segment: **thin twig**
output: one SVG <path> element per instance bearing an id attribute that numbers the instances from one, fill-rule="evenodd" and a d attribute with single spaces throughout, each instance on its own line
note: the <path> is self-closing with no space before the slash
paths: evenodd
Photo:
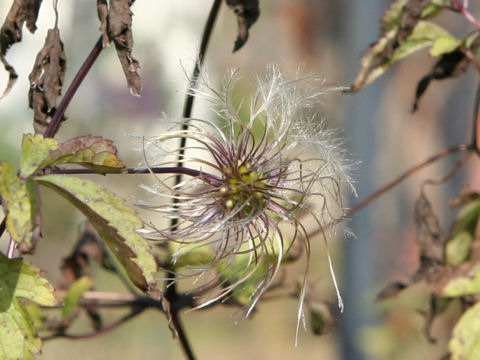
<path id="1" fill-rule="evenodd" d="M 471 149 L 471 146 L 465 144 L 461 144 L 444 150 L 434 155 L 420 163 L 412 167 L 396 178 L 382 187 L 365 198 L 356 204 L 346 211 L 345 217 L 349 217 L 358 211 L 396 186 L 402 182 L 407 178 L 411 176 L 417 172 L 439 160 L 448 156 L 456 153 L 466 151 Z"/>
<path id="2" fill-rule="evenodd" d="M 97 58 L 103 48 L 102 41 L 102 36 L 99 39 L 77 73 L 75 77 L 66 92 L 54 114 L 50 123 L 44 135 L 46 137 L 54 137 L 60 126 L 60 124 L 64 116 L 65 112 L 73 97 Z"/>
<path id="3" fill-rule="evenodd" d="M 479 74 L 480 72 L 480 63 L 472 52 L 471 49 L 467 48 L 460 48 L 461 52 L 463 53 L 465 57 L 469 59 L 469 61 L 473 64 Z"/>
<path id="4" fill-rule="evenodd" d="M 464 4 L 460 4 L 457 0 L 452 0 L 453 6 L 454 4 L 454 9 L 459 11 L 466 19 L 468 21 L 477 29 L 480 30 L 480 24 L 471 13 L 467 10 L 468 4 L 468 2 L 464 1 Z"/>
<path id="5" fill-rule="evenodd" d="M 124 323 L 142 313 L 147 307 L 136 307 L 129 313 L 113 323 L 107 326 L 101 328 L 93 332 L 84 334 L 77 334 L 75 335 L 71 334 L 67 334 L 61 333 L 48 336 L 42 338 L 43 341 L 46 341 L 61 337 L 73 340 L 80 340 L 92 338 L 109 332 L 124 324 Z"/>
<path id="6" fill-rule="evenodd" d="M 375 200 L 380 197 L 412 175 L 426 167 L 441 159 L 456 153 L 466 151 L 473 150 L 473 145 L 461 144 L 456 146 L 443 150 L 420 163 L 412 167 L 388 183 L 369 195 L 365 198 L 354 205 L 346 211 L 343 217 L 327 225 L 327 227 L 333 226 L 342 221 L 342 220 L 351 216 Z M 326 229 L 316 228 L 309 233 L 307 237 L 312 237 L 325 230 Z"/>
<path id="7" fill-rule="evenodd" d="M 12 239 L 10 239 L 7 251 L 7 258 L 10 259 L 14 258 L 16 254 L 17 245 L 15 241 Z"/>
<path id="8" fill-rule="evenodd" d="M 159 174 L 180 174 L 189 176 L 202 178 L 205 182 L 213 185 L 217 185 L 221 183 L 221 179 L 211 174 L 203 172 L 199 170 L 183 167 L 163 167 L 141 168 L 127 168 L 120 172 L 101 173 L 92 169 L 83 168 L 75 169 L 68 169 L 56 167 L 48 169 L 48 174 L 96 174 L 100 175 L 131 174 L 148 174 L 152 173 Z"/>
<path id="9" fill-rule="evenodd" d="M 214 0 L 213 4 L 208 17 L 203 33 L 200 48 L 197 57 L 184 104 L 183 113 L 184 122 L 182 125 L 182 130 L 185 131 L 188 129 L 189 123 L 186 119 L 190 119 L 194 101 L 194 95 L 191 91 L 197 87 L 200 70 L 203 63 L 210 38 L 212 33 L 213 27 L 220 9 L 221 0 Z M 169 314 L 169 319 L 178 335 L 181 346 L 188 360 L 196 360 L 181 321 L 178 312 L 175 308 L 175 303 L 178 298 L 174 276 L 176 274 L 168 274 L 172 279 L 167 281 L 165 295 L 166 300 L 172 305 Z M 182 137 L 180 145 L 180 150 L 177 156 L 177 167 L 183 167 L 183 157 L 185 152 L 186 142 L 186 138 Z M 172 233 L 177 230 L 178 220 L 172 217 L 171 224 Z M 177 173 L 175 180 L 175 185 L 181 184 L 182 179 L 182 173 Z M 176 196 L 173 201 L 175 205 L 179 202 Z"/>

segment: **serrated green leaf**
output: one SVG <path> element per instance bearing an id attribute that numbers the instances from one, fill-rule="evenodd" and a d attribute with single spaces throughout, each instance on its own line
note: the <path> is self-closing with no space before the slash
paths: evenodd
<path id="1" fill-rule="evenodd" d="M 71 139 L 59 145 L 58 148 L 50 152 L 45 162 L 49 166 L 67 163 L 78 164 L 102 173 L 121 172 L 125 167 L 117 155 L 117 150 L 113 145 L 112 141 L 104 139 L 99 136 L 83 136 Z"/>
<path id="2" fill-rule="evenodd" d="M 457 277 L 450 280 L 443 288 L 442 295 L 446 297 L 456 297 L 463 296 L 467 295 L 480 294 L 480 267 L 476 266 L 471 270 L 467 276 L 463 277 Z"/>
<path id="3" fill-rule="evenodd" d="M 19 259 L 10 260 L 0 252 L 0 359 L 33 359 L 32 353 L 40 352 L 41 342 L 35 335 L 35 331 L 29 315 L 22 304 L 17 298 L 20 297 L 33 301 L 41 305 L 50 306 L 55 305 L 56 301 L 53 295 L 53 286 L 44 278 L 40 276 L 40 270 L 29 264 Z"/>
<path id="4" fill-rule="evenodd" d="M 435 39 L 429 53 L 432 56 L 437 57 L 447 53 L 449 53 L 457 49 L 461 45 L 462 41 L 450 35 L 445 36 L 441 36 Z"/>
<path id="5" fill-rule="evenodd" d="M 391 60 L 392 63 L 397 61 L 403 58 L 412 53 L 432 44 L 437 39 L 441 37 L 446 37 L 451 36 L 447 31 L 438 25 L 428 21 L 419 21 L 415 27 L 413 31 L 403 44 L 401 44 L 399 48 L 396 49 L 393 56 Z"/>
<path id="6" fill-rule="evenodd" d="M 392 48 L 391 43 L 395 38 L 397 30 L 393 29 L 385 33 L 385 35 L 379 39 L 375 45 L 371 47 L 370 52 L 362 58 L 361 63 L 362 68 L 359 72 L 350 90 L 353 92 L 357 91 L 371 83 L 380 76 L 395 63 L 413 53 L 431 45 L 436 38 L 451 36 L 448 32 L 441 27 L 429 21 L 419 21 L 411 33 L 398 47 Z"/>
<path id="7" fill-rule="evenodd" d="M 5 360 L 33 359 L 32 353 L 38 353 L 41 348 L 41 340 L 35 336 L 35 330 L 29 318 L 28 314 L 20 302 L 16 299 L 12 299 L 8 308 L 4 309 L 0 309 L 0 359 Z"/>
<path id="8" fill-rule="evenodd" d="M 62 317 L 66 317 L 70 316 L 73 312 L 78 302 L 83 294 L 92 287 L 93 283 L 92 279 L 88 277 L 84 276 L 77 280 L 71 285 L 65 298 L 63 307 L 62 308 Z"/>
<path id="9" fill-rule="evenodd" d="M 35 220 L 37 212 L 36 210 L 38 206 L 33 182 L 30 180 L 25 181 L 19 178 L 12 167 L 9 163 L 4 162 L 0 164 L 0 194 L 4 200 L 7 211 L 7 216 L 6 225 L 9 233 L 12 238 L 20 247 L 20 251 L 27 252 L 33 249 L 33 238 L 35 225 Z"/>
<path id="10" fill-rule="evenodd" d="M 453 265 L 458 265 L 462 263 L 467 260 L 470 254 L 470 246 L 473 241 L 473 237 L 469 232 L 464 231 L 459 233 L 454 237 L 448 240 L 446 247 L 446 259 L 448 264 Z"/>
<path id="11" fill-rule="evenodd" d="M 453 331 L 453 335 L 449 343 L 449 348 L 452 360 L 475 360 L 480 359 L 480 303 L 477 303 L 465 312 L 457 323 Z"/>
<path id="12" fill-rule="evenodd" d="M 41 277 L 41 271 L 32 265 L 19 259 L 9 259 L 4 255 L 0 253 L 0 290 L 3 296 L 0 296 L 0 307 L 5 307 L 9 298 L 16 297 L 21 297 L 35 302 L 41 305 L 50 306 L 55 305 L 56 301 L 53 295 L 53 286 L 45 278 Z"/>
<path id="13" fill-rule="evenodd" d="M 145 291 L 155 283 L 153 275 L 157 270 L 155 261 L 151 253 L 149 244 L 137 231 L 142 228 L 143 224 L 132 209 L 123 204 L 123 200 L 97 184 L 89 180 L 73 177 L 58 175 L 50 175 L 36 178 L 38 182 L 53 189 L 64 197 L 80 210 L 88 219 L 102 238 L 109 249 L 125 268 L 130 278 L 136 286 Z"/>
<path id="14" fill-rule="evenodd" d="M 45 138 L 40 134 L 34 135 L 28 134 L 23 137 L 22 146 L 21 177 L 26 178 L 46 167 L 65 163 L 76 164 L 103 173 L 121 172 L 125 167 L 118 157 L 116 149 L 111 141 L 98 136 L 86 136 L 76 137 L 59 144 L 56 140 L 49 138 Z"/>
<path id="15" fill-rule="evenodd" d="M 23 178 L 27 178 L 46 166 L 45 161 L 49 155 L 50 151 L 58 148 L 59 144 L 54 138 L 45 138 L 40 134 L 35 135 L 29 134 L 23 135 L 22 144 L 22 151 L 20 171 L 20 176 Z"/>

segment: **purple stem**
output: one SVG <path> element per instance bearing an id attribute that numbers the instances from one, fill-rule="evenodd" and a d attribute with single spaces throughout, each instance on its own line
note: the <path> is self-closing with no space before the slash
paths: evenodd
<path id="1" fill-rule="evenodd" d="M 103 48 L 102 42 L 102 38 L 101 36 L 90 53 L 75 76 L 56 110 L 52 119 L 44 135 L 46 138 L 50 137 L 54 137 L 59 128 L 65 112 L 72 99 L 75 94 Z"/>

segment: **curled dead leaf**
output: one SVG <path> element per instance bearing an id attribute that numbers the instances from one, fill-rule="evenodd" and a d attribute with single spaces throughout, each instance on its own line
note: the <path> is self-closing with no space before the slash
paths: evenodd
<path id="1" fill-rule="evenodd" d="M 32 33 L 34 33 L 36 29 L 36 22 L 39 10 L 42 0 L 14 0 L 5 20 L 0 30 L 0 60 L 3 64 L 5 69 L 9 74 L 9 80 L 1 98 L 8 94 L 15 82 L 18 76 L 13 66 L 8 63 L 5 57 L 8 50 L 13 44 L 21 41 L 22 37 L 22 28 L 25 23 L 28 30 Z"/>
<path id="2" fill-rule="evenodd" d="M 107 5 L 107 0 L 97 0 L 97 11 L 101 23 L 100 28 L 103 39 L 103 45 L 106 46 L 113 41 L 123 70 L 127 80 L 127 83 L 132 95 L 139 96 L 141 89 L 141 78 L 139 74 L 140 64 L 132 55 L 133 42 L 132 25 L 132 12 L 130 8 L 135 0 L 110 0 Z"/>
<path id="3" fill-rule="evenodd" d="M 29 105 L 34 111 L 34 125 L 36 133 L 44 133 L 48 126 L 56 110 L 57 102 L 57 98 L 61 95 L 61 91 L 64 79 L 66 64 L 66 57 L 64 51 L 63 44 L 60 38 L 60 34 L 58 28 L 48 30 L 44 46 L 37 55 L 32 71 L 29 76 L 30 85 L 29 98 Z"/>
<path id="4" fill-rule="evenodd" d="M 237 37 L 235 41 L 233 52 L 238 51 L 245 44 L 248 39 L 250 27 L 256 22 L 260 14 L 259 5 L 259 0 L 226 0 L 227 5 L 233 10 L 237 18 L 238 28 L 238 33 Z"/>

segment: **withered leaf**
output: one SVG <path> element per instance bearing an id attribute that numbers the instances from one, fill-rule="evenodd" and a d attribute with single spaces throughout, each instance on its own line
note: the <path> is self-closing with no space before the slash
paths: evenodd
<path id="1" fill-rule="evenodd" d="M 22 37 L 22 28 L 25 22 L 28 30 L 32 33 L 34 33 L 36 29 L 36 22 L 39 10 L 42 0 L 14 0 L 5 20 L 0 30 L 0 60 L 3 64 L 5 69 L 9 74 L 9 79 L 5 90 L 0 98 L 4 97 L 12 88 L 18 76 L 13 66 L 8 63 L 5 57 L 6 54 L 11 45 L 21 41 Z"/>
<path id="2" fill-rule="evenodd" d="M 140 64 L 132 55 L 133 42 L 132 25 L 132 12 L 130 8 L 135 0 L 110 0 L 107 5 L 107 0 L 97 0 L 97 11 L 101 23 L 100 27 L 103 37 L 103 45 L 106 46 L 113 41 L 123 70 L 127 80 L 127 83 L 132 95 L 139 96 L 141 89 L 141 78 L 139 74 Z"/>
<path id="3" fill-rule="evenodd" d="M 36 133 L 44 134 L 56 110 L 57 102 L 57 98 L 61 95 L 61 91 L 64 79 L 66 64 L 66 57 L 58 28 L 48 30 L 44 46 L 37 55 L 32 71 L 29 76 L 30 85 L 29 96 L 29 105 L 34 111 L 34 127 Z"/>
<path id="4" fill-rule="evenodd" d="M 248 39 L 249 35 L 249 30 L 252 25 L 256 22 L 260 14 L 259 5 L 259 0 L 226 0 L 227 5 L 233 10 L 237 18 L 238 29 L 238 33 L 237 37 L 235 41 L 233 52 L 235 52 L 242 48 Z"/>
<path id="5" fill-rule="evenodd" d="M 442 264 L 444 261 L 444 234 L 439 222 L 438 218 L 434 212 L 431 204 L 423 191 L 415 203 L 415 221 L 417 228 L 417 242 L 420 248 L 422 259 L 422 266 L 427 264 Z"/>
<path id="6" fill-rule="evenodd" d="M 402 49 L 402 45 L 407 42 L 422 18 L 424 9 L 430 4 L 430 0 L 409 0 L 407 1 L 397 1 L 393 3 L 382 20 L 382 29 L 379 39 L 370 47 L 369 52 L 362 58 L 362 68 L 357 75 L 355 81 L 347 92 L 357 92 L 372 82 L 397 60 L 411 52 L 422 47 L 414 41 L 409 45 Z"/>
<path id="7" fill-rule="evenodd" d="M 458 76 L 464 73 L 470 64 L 470 60 L 465 55 L 463 51 L 463 44 L 453 51 L 442 55 L 435 64 L 430 72 L 421 79 L 417 85 L 414 103 L 412 107 L 412 112 L 415 112 L 418 108 L 418 104 L 420 99 L 430 84 L 431 80 L 441 80 Z M 475 51 L 480 45 L 480 35 L 475 33 L 475 37 L 470 45 L 470 50 Z"/>

